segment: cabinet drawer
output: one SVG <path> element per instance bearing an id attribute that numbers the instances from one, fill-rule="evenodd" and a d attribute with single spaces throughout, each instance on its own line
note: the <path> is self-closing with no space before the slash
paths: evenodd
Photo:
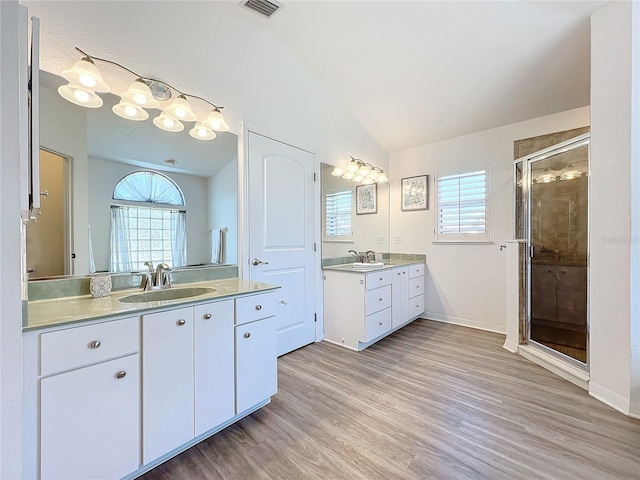
<path id="1" fill-rule="evenodd" d="M 424 295 L 419 295 L 409 300 L 409 318 L 413 318 L 420 315 L 424 312 Z"/>
<path id="2" fill-rule="evenodd" d="M 371 290 L 365 292 L 365 315 L 370 315 L 374 313 L 387 308 L 391 306 L 391 284 L 383 287 Z"/>
<path id="3" fill-rule="evenodd" d="M 262 294 L 238 298 L 235 301 L 235 324 L 239 325 L 276 315 L 276 292 L 270 292 Z"/>
<path id="4" fill-rule="evenodd" d="M 365 319 L 365 329 L 363 342 L 367 342 L 387 332 L 391 329 L 391 307 L 368 316 Z"/>
<path id="5" fill-rule="evenodd" d="M 414 278 L 422 276 L 423 277 L 424 276 L 425 268 L 425 264 L 418 264 L 414 265 L 410 265 L 409 268 L 409 278 Z"/>
<path id="6" fill-rule="evenodd" d="M 424 294 L 424 277 L 418 277 L 416 278 L 411 278 L 409 281 L 409 298 L 411 298 Z"/>
<path id="7" fill-rule="evenodd" d="M 61 371 L 91 364 L 132 353 L 138 352 L 139 336 L 138 317 L 131 317 L 126 319 L 73 328 L 41 334 L 41 375 L 47 375 Z"/>
<path id="8" fill-rule="evenodd" d="M 375 289 L 379 287 L 391 284 L 392 280 L 392 270 L 383 270 L 378 272 L 373 273 L 369 273 L 365 275 L 365 289 L 370 290 Z"/>

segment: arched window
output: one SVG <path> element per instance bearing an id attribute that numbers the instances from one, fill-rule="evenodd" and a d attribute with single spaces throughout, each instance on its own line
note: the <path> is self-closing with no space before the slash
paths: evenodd
<path id="1" fill-rule="evenodd" d="M 116 185 L 113 192 L 113 200 L 126 202 L 126 204 L 111 204 L 111 215 L 110 271 L 119 272 L 146 270 L 145 262 L 165 263 L 172 267 L 186 265 L 186 215 L 184 195 L 176 183 L 165 175 L 152 171 L 136 171 L 125 176 Z"/>

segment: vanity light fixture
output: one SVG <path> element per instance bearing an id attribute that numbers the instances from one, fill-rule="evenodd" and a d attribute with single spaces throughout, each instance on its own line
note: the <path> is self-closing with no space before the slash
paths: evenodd
<path id="1" fill-rule="evenodd" d="M 552 170 L 548 167 L 543 170 L 543 171 L 540 175 L 536 177 L 535 181 L 537 182 L 535 183 L 550 183 L 555 182 L 557 178 L 556 177 L 555 172 L 551 171 Z"/>
<path id="2" fill-rule="evenodd" d="M 136 78 L 129 86 L 128 90 L 120 95 L 121 101 L 112 107 L 112 111 L 122 118 L 138 121 L 149 119 L 149 113 L 144 109 L 161 108 L 160 101 L 168 101 L 175 95 L 174 100 L 152 121 L 158 128 L 170 132 L 179 132 L 185 129 L 183 122 L 196 122 L 195 126 L 189 130 L 191 137 L 201 140 L 211 140 L 217 137 L 214 131 L 228 131 L 229 127 L 220 111 L 223 107 L 216 105 L 201 97 L 183 92 L 168 83 L 141 75 L 114 61 L 89 55 L 76 46 L 76 50 L 82 54 L 83 58 L 75 63 L 72 68 L 62 72 L 63 77 L 70 82 L 57 90 L 61 96 L 74 104 L 90 108 L 100 108 L 103 104 L 103 99 L 96 93 L 105 93 L 111 91 L 94 62 L 99 61 L 114 65 L 132 74 Z M 193 111 L 187 97 L 207 103 L 213 109 L 205 119 L 199 120 Z"/>
<path id="3" fill-rule="evenodd" d="M 572 164 L 568 164 L 560 173 L 560 180 L 570 180 L 574 179 L 579 178 L 584 174 L 579 170 Z"/>
<path id="4" fill-rule="evenodd" d="M 364 161 L 350 157 L 351 159 L 348 165 L 344 168 L 335 166 L 331 174 L 333 176 L 339 176 L 346 180 L 351 180 L 362 184 L 385 183 L 389 181 L 387 177 L 382 169 Z"/>

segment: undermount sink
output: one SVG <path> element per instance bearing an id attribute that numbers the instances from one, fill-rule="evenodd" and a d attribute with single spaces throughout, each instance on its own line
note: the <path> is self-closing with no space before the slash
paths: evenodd
<path id="1" fill-rule="evenodd" d="M 394 266 L 398 264 L 395 262 L 384 262 L 384 266 Z"/>
<path id="2" fill-rule="evenodd" d="M 215 288 L 205 287 L 195 287 L 191 288 L 171 288 L 164 290 L 151 291 L 130 295 L 119 299 L 120 302 L 127 303 L 137 303 L 157 301 L 163 301 L 180 299 L 198 296 L 214 292 Z"/>

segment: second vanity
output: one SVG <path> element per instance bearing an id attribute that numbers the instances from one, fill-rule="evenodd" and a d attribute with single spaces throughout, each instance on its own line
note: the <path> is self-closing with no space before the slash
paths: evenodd
<path id="1" fill-rule="evenodd" d="M 425 265 L 423 261 L 397 259 L 393 261 L 385 263 L 383 267 L 369 270 L 354 268 L 352 264 L 335 265 L 324 267 L 324 320 L 325 340 L 357 351 L 361 351 L 424 314 Z"/>
<path id="2" fill-rule="evenodd" d="M 25 419 L 25 478 L 103 479 L 134 478 L 265 405 L 277 391 L 276 313 L 276 286 L 236 279 L 226 279 L 191 284 L 190 288 L 210 288 L 212 292 L 197 297 L 140 303 L 124 303 L 119 300 L 132 292 L 116 292 L 105 298 L 77 297 L 29 303 L 29 323 L 23 334 Z"/>

